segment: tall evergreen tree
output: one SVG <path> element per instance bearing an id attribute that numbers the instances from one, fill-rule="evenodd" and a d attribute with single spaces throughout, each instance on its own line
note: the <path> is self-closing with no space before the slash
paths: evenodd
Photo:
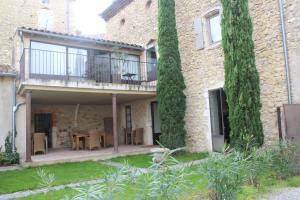
<path id="1" fill-rule="evenodd" d="M 252 39 L 253 28 L 251 19 L 249 13 L 248 0 L 222 0 L 223 9 L 222 30 L 222 42 L 224 51 L 225 63 L 225 88 L 229 109 L 229 118 L 231 130 L 230 136 L 232 146 L 241 151 L 247 150 L 248 147 L 260 147 L 263 143 L 264 140 L 263 131 L 260 115 L 261 104 L 260 99 L 260 90 L 259 75 L 256 66 L 254 48 L 254 43 Z"/>
<path id="2" fill-rule="evenodd" d="M 166 147 L 172 149 L 185 146 L 185 135 L 186 135 L 184 118 L 186 107 L 186 98 L 183 92 L 185 85 L 181 69 L 181 63 L 180 54 L 178 48 L 178 41 L 175 14 L 175 4 L 174 0 L 159 0 L 158 7 L 159 7 L 158 16 L 159 37 L 158 42 L 159 49 L 158 72 L 158 79 L 157 92 L 158 106 L 161 122 L 161 130 L 162 134 L 160 137 L 160 142 Z"/>

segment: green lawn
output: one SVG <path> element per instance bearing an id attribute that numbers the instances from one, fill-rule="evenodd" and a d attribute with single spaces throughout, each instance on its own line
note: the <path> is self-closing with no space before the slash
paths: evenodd
<path id="1" fill-rule="evenodd" d="M 206 190 L 207 183 L 203 181 L 201 181 L 201 176 L 196 173 L 196 167 L 186 168 L 187 173 L 191 173 L 187 178 L 188 182 L 189 180 L 192 186 L 193 186 L 191 190 L 189 190 L 187 194 L 182 197 L 182 199 L 186 199 L 190 200 L 195 199 L 192 197 L 197 197 L 199 192 L 201 192 L 201 194 L 205 193 L 205 188 Z M 71 197 L 73 197 L 76 193 L 76 191 L 70 188 L 58 191 L 54 191 L 44 194 L 33 195 L 28 197 L 20 198 L 17 199 L 19 200 L 59 200 L 66 196 Z M 137 186 L 131 183 L 127 182 L 126 181 L 124 191 L 120 198 L 126 200 L 130 200 L 135 199 L 137 192 Z M 146 175 L 142 175 L 142 176 L 138 178 L 142 178 Z"/>
<path id="2" fill-rule="evenodd" d="M 40 188 L 40 181 L 37 175 L 37 169 L 39 168 L 43 169 L 47 172 L 55 175 L 55 180 L 54 185 L 59 185 L 87 180 L 97 179 L 103 177 L 109 170 L 113 170 L 112 168 L 104 165 L 98 162 L 90 161 L 86 162 L 67 163 L 51 165 L 40 167 L 33 167 L 27 168 L 20 170 L 0 172 L 0 194 L 10 193 L 18 191 L 28 190 L 31 189 Z"/>
<path id="3" fill-rule="evenodd" d="M 137 155 L 122 157 L 113 158 L 112 160 L 113 162 L 126 163 L 131 166 L 141 168 L 146 168 L 151 166 L 152 156 L 152 154 L 145 154 L 143 155 Z M 182 153 L 174 155 L 173 157 L 180 162 L 188 162 L 198 160 L 208 157 L 209 154 L 207 152 L 204 152 L 200 153 Z"/>
<path id="4" fill-rule="evenodd" d="M 237 200 L 256 200 L 261 195 L 265 193 L 269 192 L 278 188 L 289 187 L 300 187 L 300 176 L 296 176 L 290 178 L 286 180 L 279 181 L 271 178 L 263 180 L 262 185 L 258 188 L 250 186 L 243 186 L 242 190 L 238 196 Z M 188 200 L 192 200 L 204 198 L 207 198 L 208 194 L 206 187 L 207 187 L 207 182 L 203 181 L 202 177 L 197 173 L 196 167 L 193 167 L 186 170 L 192 174 L 187 177 L 188 182 L 189 180 L 192 187 L 189 187 L 187 193 L 181 199 Z M 71 189 L 64 189 L 66 190 L 56 191 L 50 192 L 46 194 L 40 194 L 18 199 L 19 200 L 45 200 L 49 199 L 54 200 L 61 200 L 66 194 L 70 197 L 74 196 L 77 193 Z M 127 183 L 125 185 L 125 189 L 123 194 L 122 199 L 127 200 L 131 200 L 135 198 L 137 193 L 135 185 Z"/>

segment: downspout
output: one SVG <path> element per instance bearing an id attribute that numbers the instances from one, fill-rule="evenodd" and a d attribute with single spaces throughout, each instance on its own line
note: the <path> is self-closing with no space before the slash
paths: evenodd
<path id="1" fill-rule="evenodd" d="M 15 140 L 16 136 L 16 113 L 18 109 L 20 106 L 25 104 L 25 102 L 21 102 L 23 103 L 19 103 L 13 106 L 13 132 L 12 130 L 13 134 L 12 138 L 13 152 L 17 151 L 16 150 Z M 14 96 L 16 96 L 15 94 Z"/>
<path id="2" fill-rule="evenodd" d="M 12 118 L 12 148 L 14 153 L 16 150 L 15 137 L 16 139 L 16 113 L 18 110 L 20 106 L 25 104 L 25 102 L 19 103 L 17 105 L 16 100 L 16 84 L 17 78 L 16 75 L 14 80 L 13 87 L 13 101 Z M 20 34 L 21 40 L 22 46 L 23 44 L 22 50 L 24 50 L 24 46 L 23 35 L 21 31 Z M 23 51 L 22 54 L 24 53 Z"/>
<path id="3" fill-rule="evenodd" d="M 279 9 L 280 15 L 281 28 L 282 38 L 283 47 L 284 55 L 285 66 L 286 76 L 287 85 L 288 99 L 288 104 L 292 104 L 292 98 L 290 73 L 289 63 L 288 52 L 287 42 L 286 31 L 285 23 L 284 8 L 284 4 L 283 0 L 278 0 Z"/>

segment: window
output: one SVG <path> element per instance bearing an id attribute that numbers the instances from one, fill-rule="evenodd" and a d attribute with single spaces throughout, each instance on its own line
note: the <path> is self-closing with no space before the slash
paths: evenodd
<path id="1" fill-rule="evenodd" d="M 146 4 L 146 7 L 147 9 L 151 7 L 152 1 L 153 0 L 148 0 Z"/>
<path id="2" fill-rule="evenodd" d="M 35 74 L 54 75 L 66 75 L 66 47 L 64 46 L 50 44 L 37 42 L 31 42 L 31 60 L 30 58 L 31 64 L 30 69 L 31 74 Z"/>
<path id="3" fill-rule="evenodd" d="M 124 25 L 126 21 L 125 18 L 122 18 L 120 21 L 120 26 L 123 26 Z"/>
<path id="4" fill-rule="evenodd" d="M 146 80 L 151 81 L 157 80 L 156 71 L 157 73 L 157 58 L 156 51 L 155 47 L 154 47 L 147 49 L 147 73 L 148 79 Z"/>
<path id="5" fill-rule="evenodd" d="M 125 114 L 126 124 L 126 128 L 132 128 L 132 124 L 131 111 L 131 106 L 129 105 L 125 107 Z"/>
<path id="6" fill-rule="evenodd" d="M 140 62 L 140 57 L 137 55 L 132 55 L 120 53 L 113 53 L 112 56 L 112 71 L 113 75 L 121 76 L 121 79 L 139 80 L 139 74 Z M 133 75 L 129 77 L 125 74 L 131 74 Z"/>
<path id="7" fill-rule="evenodd" d="M 68 48 L 68 63 L 69 75 L 75 77 L 81 77 L 85 75 L 87 68 L 87 50 L 83 49 L 75 48 Z"/>
<path id="8" fill-rule="evenodd" d="M 81 77 L 85 76 L 87 68 L 87 50 L 78 48 L 68 48 L 65 46 L 43 43 L 39 42 L 31 42 L 31 66 L 30 70 L 31 74 L 40 75 L 64 76 L 68 75 L 72 77 Z"/>
<path id="9" fill-rule="evenodd" d="M 207 26 L 209 38 L 210 39 L 210 43 L 216 43 L 220 41 L 221 41 L 222 37 L 221 30 L 221 19 L 220 12 L 218 11 L 212 14 L 207 16 Z"/>

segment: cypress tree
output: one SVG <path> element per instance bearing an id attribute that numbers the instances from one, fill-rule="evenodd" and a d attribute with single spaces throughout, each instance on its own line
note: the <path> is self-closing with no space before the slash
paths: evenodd
<path id="1" fill-rule="evenodd" d="M 256 68 L 254 47 L 254 43 L 252 39 L 253 28 L 251 19 L 249 13 L 248 0 L 222 0 L 223 9 L 222 30 L 222 42 L 225 60 L 224 62 L 225 70 L 225 90 L 229 107 L 229 118 L 231 131 L 230 136 L 231 145 L 238 150 L 243 151 L 253 147 L 260 147 L 263 143 L 264 140 L 263 131 L 260 115 L 261 104 L 260 99 L 260 90 L 259 75 Z"/>
<path id="2" fill-rule="evenodd" d="M 185 135 L 186 135 L 184 118 L 186 107 L 186 98 L 183 92 L 185 85 L 181 69 L 181 61 L 178 46 L 178 41 L 175 14 L 175 4 L 174 0 L 159 0 L 158 5 L 159 9 L 158 14 L 158 30 L 159 34 L 158 41 L 159 50 L 158 71 L 158 79 L 157 92 L 158 106 L 161 122 L 161 130 L 162 134 L 160 137 L 160 143 L 166 147 L 172 149 L 185 146 Z"/>

